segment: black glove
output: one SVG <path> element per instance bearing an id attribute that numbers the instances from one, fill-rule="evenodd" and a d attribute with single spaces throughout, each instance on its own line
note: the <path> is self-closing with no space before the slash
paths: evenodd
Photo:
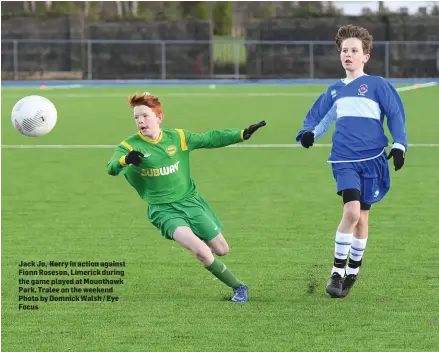
<path id="1" fill-rule="evenodd" d="M 303 147 L 308 148 L 312 146 L 313 146 L 314 140 L 314 133 L 312 132 L 306 132 L 302 134 L 301 139 L 300 141 Z"/>
<path id="2" fill-rule="evenodd" d="M 265 121 L 261 121 L 261 122 L 252 125 L 245 129 L 244 128 L 243 136 L 244 140 L 248 140 L 252 135 L 255 132 L 260 128 L 266 125 L 266 123 Z"/>
<path id="3" fill-rule="evenodd" d="M 125 162 L 127 165 L 132 164 L 136 165 L 134 166 L 139 166 L 143 157 L 144 157 L 143 153 L 133 150 L 127 154 L 125 158 Z"/>
<path id="4" fill-rule="evenodd" d="M 402 168 L 404 164 L 404 153 L 402 150 L 397 148 L 392 148 L 387 158 L 387 160 L 388 160 L 393 157 L 393 161 L 395 169 L 395 171 L 396 171 Z"/>

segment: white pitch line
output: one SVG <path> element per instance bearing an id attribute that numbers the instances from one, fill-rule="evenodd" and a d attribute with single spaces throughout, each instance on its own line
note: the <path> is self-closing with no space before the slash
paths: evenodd
<path id="1" fill-rule="evenodd" d="M 112 149 L 117 147 L 117 145 L 2 145 L 1 148 L 4 149 Z M 230 148 L 297 148 L 302 146 L 299 144 L 234 144 L 227 147 Z M 408 144 L 409 148 L 432 148 L 439 147 L 439 144 Z M 323 148 L 328 148 L 332 146 L 332 144 L 315 144 L 312 148 L 320 147 Z"/>
<path id="2" fill-rule="evenodd" d="M 40 90 L 44 90 L 65 89 L 80 88 L 83 86 L 79 84 L 73 84 L 71 85 L 56 85 L 52 86 L 52 85 L 46 86 L 42 86 L 41 85 Z"/>
<path id="3" fill-rule="evenodd" d="M 321 93 L 313 92 L 249 92 L 245 93 L 239 92 L 234 93 L 210 92 L 173 92 L 169 93 L 163 93 L 157 94 L 161 97 L 172 97 L 176 98 L 181 97 L 186 98 L 191 97 L 195 98 L 200 97 L 227 98 L 258 97 L 317 97 Z M 85 93 L 67 93 L 62 89 L 77 88 L 82 88 L 85 86 L 77 85 L 70 85 L 66 86 L 48 86 L 43 90 L 53 90 L 54 94 L 53 97 L 60 98 L 102 98 L 121 97 L 125 94 L 117 93 L 105 93 L 99 94 L 93 93 L 89 94 Z M 438 82 L 427 82 L 429 83 L 416 84 L 408 86 L 400 87 L 396 89 L 399 92 L 409 91 L 422 88 L 431 87 L 439 84 Z M 2 94 L 3 97 L 10 98 L 15 98 L 18 93 L 12 93 L 8 92 Z M 55 91 L 59 91 L 60 93 L 55 93 Z"/>
<path id="4" fill-rule="evenodd" d="M 400 92 L 414 90 L 416 89 L 429 87 L 434 86 L 438 84 L 438 82 L 429 82 L 427 83 L 410 85 L 410 86 L 401 87 L 397 88 L 397 91 Z"/>

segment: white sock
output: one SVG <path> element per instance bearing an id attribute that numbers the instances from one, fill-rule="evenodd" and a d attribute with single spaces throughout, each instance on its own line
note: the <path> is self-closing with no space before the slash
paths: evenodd
<path id="1" fill-rule="evenodd" d="M 339 262 L 346 262 L 351 246 L 353 238 L 353 234 L 347 234 L 337 231 L 335 240 L 334 263 Z M 339 268 L 334 265 L 331 272 L 331 275 L 336 272 L 343 276 L 345 275 L 345 268 Z"/>
<path id="2" fill-rule="evenodd" d="M 352 242 L 350 252 L 348 265 L 346 269 L 346 275 L 351 275 L 349 274 L 358 275 L 359 270 L 360 268 L 358 261 L 359 263 L 362 259 L 367 242 L 367 238 L 361 239 L 354 238 Z"/>

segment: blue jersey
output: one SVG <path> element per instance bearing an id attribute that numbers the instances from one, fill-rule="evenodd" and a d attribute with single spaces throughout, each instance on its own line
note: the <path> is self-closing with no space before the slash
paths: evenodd
<path id="1" fill-rule="evenodd" d="M 382 77 L 365 75 L 357 78 L 347 83 L 341 80 L 329 86 L 327 90 L 315 102 L 306 116 L 301 130 L 296 137 L 296 141 L 300 142 L 301 137 L 304 132 L 314 132 L 316 140 L 323 136 L 335 120 L 335 128 L 332 138 L 332 150 L 328 162 L 351 162 L 369 160 L 381 155 L 388 144 L 388 140 L 384 131 L 384 116 L 387 116 L 387 124 L 393 139 L 393 147 L 406 151 L 407 149 L 406 118 L 403 104 L 395 88 Z"/>

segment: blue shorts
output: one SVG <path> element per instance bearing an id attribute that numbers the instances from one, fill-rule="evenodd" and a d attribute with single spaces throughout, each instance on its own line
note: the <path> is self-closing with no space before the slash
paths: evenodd
<path id="1" fill-rule="evenodd" d="M 361 197 L 360 202 L 366 204 L 371 204 L 381 201 L 390 189 L 390 176 L 387 155 L 384 151 L 379 157 L 370 160 L 358 162 L 352 162 L 332 163 L 332 169 L 334 177 L 336 181 L 337 189 L 337 193 L 341 195 L 341 191 L 349 189 L 356 189 L 360 191 Z"/>

